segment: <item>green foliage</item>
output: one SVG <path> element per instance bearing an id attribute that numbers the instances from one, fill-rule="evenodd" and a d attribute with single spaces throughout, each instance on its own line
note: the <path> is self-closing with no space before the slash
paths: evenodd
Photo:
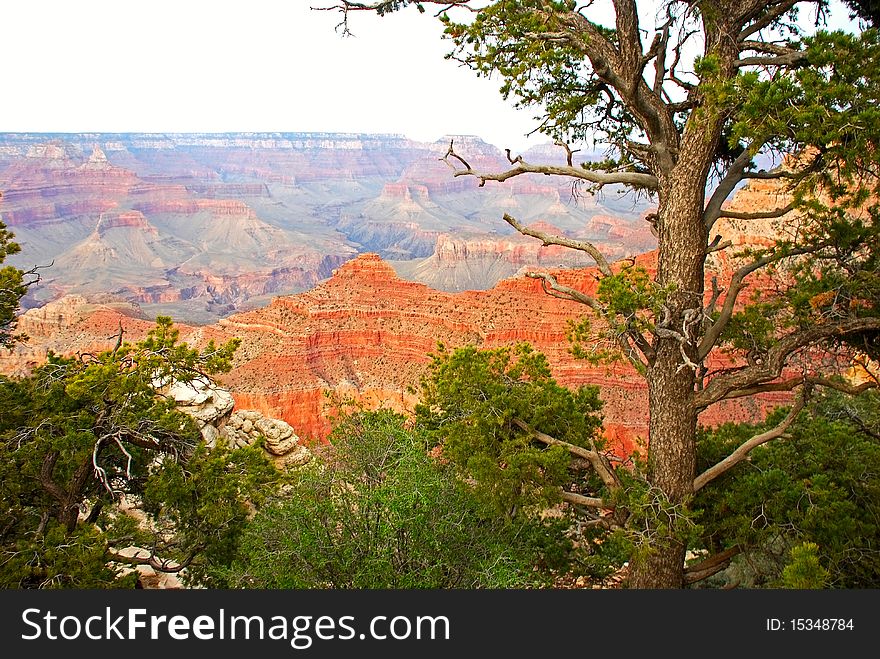
<path id="1" fill-rule="evenodd" d="M 212 566 L 228 566 L 237 555 L 239 541 L 249 519 L 281 480 L 276 468 L 268 461 L 260 444 L 234 449 L 221 444 L 211 450 L 201 442 L 185 464 L 166 455 L 146 482 L 143 494 L 143 509 L 152 516 L 155 526 L 172 532 L 180 546 L 187 548 L 187 553 L 175 552 L 180 560 L 197 551 L 199 559 L 190 564 L 186 576 L 187 582 L 212 587 L 225 587 L 225 583 L 216 579 Z"/>
<path id="2" fill-rule="evenodd" d="M 836 394 L 822 399 L 809 414 L 802 414 L 786 439 L 774 440 L 753 450 L 748 461 L 742 462 L 698 493 L 693 506 L 700 514 L 706 548 L 718 550 L 737 545 L 743 548 L 751 579 L 757 585 L 772 585 L 781 579 L 792 548 L 804 542 L 815 543 L 818 560 L 827 572 L 826 585 L 839 588 L 876 587 L 880 584 L 880 547 L 876 546 L 880 531 L 880 479 L 880 423 L 877 392 L 870 392 L 854 398 Z M 765 426 L 727 424 L 705 434 L 700 442 L 698 470 L 715 463 Z M 767 427 L 779 422 L 782 410 L 767 420 Z M 794 574 L 803 568 L 795 566 L 790 573 Z"/>
<path id="3" fill-rule="evenodd" d="M 376 412 L 354 411 L 340 416 L 331 436 L 332 450 L 294 473 L 284 495 L 258 513 L 245 532 L 240 557 L 224 577 L 232 586 L 270 588 L 449 588 L 518 587 L 542 584 L 548 567 L 566 559 L 566 541 L 545 525 L 500 519 L 474 496 L 470 488 L 445 465 L 427 453 L 424 437 L 406 426 L 404 417 L 385 410 Z"/>
<path id="4" fill-rule="evenodd" d="M 877 0 L 845 0 L 845 4 L 851 8 L 852 12 L 851 17 L 857 17 L 868 22 L 874 27 L 880 27 L 880 2 Z"/>
<path id="5" fill-rule="evenodd" d="M 808 65 L 796 68 L 787 74 L 769 78 L 752 71 L 741 73 L 734 82 L 735 90 L 729 101 L 738 108 L 731 135 L 734 140 L 771 142 L 783 152 L 796 153 L 809 145 L 819 146 L 827 156 L 825 164 L 832 169 L 825 170 L 823 178 L 826 184 L 833 184 L 837 172 L 847 175 L 857 174 L 860 167 L 867 165 L 863 158 L 866 147 L 877 134 L 880 115 L 876 103 L 880 81 L 880 37 L 877 30 L 871 29 L 855 35 L 838 32 L 820 32 L 813 36 L 803 38 L 802 45 Z"/>
<path id="6" fill-rule="evenodd" d="M 818 551 L 818 547 L 815 543 L 805 542 L 792 548 L 790 554 L 790 563 L 783 569 L 781 583 L 782 588 L 795 589 L 821 589 L 825 587 L 829 576 L 829 572 L 821 566 Z"/>
<path id="7" fill-rule="evenodd" d="M 777 301 L 770 302 L 755 302 L 747 306 L 742 310 L 733 314 L 724 332 L 723 338 L 728 348 L 746 353 L 763 353 L 773 344 L 776 331 L 781 323 L 780 314 L 783 306 Z"/>
<path id="8" fill-rule="evenodd" d="M 652 486 L 644 475 L 644 465 L 636 455 L 633 470 L 618 470 L 618 476 L 621 480 L 621 488 L 614 493 L 612 501 L 615 506 L 627 512 L 626 525 L 617 531 L 620 546 L 625 552 L 629 561 L 635 563 L 645 559 L 656 547 L 675 540 L 689 547 L 698 542 L 704 529 L 698 522 L 699 512 L 694 510 L 690 501 L 674 502 L 659 488 Z"/>
<path id="9" fill-rule="evenodd" d="M 785 372 L 795 354 L 807 354 L 808 375 L 822 376 L 825 364 L 809 357 L 825 350 L 840 362 L 856 353 L 880 359 L 880 238 L 880 34 L 874 27 L 855 34 L 812 30 L 803 20 L 803 3 L 760 2 L 746 9 L 723 2 L 665 3 L 649 18 L 638 4 L 617 4 L 607 13 L 594 3 L 569 0 L 492 0 L 456 14 L 456 2 L 442 8 L 445 33 L 455 46 L 449 56 L 484 76 L 499 76 L 502 94 L 517 106 L 535 108 L 539 131 L 565 143 L 571 167 L 572 143 L 600 143 L 607 149 L 603 162 L 584 165 L 584 172 L 545 167 L 511 158 L 512 168 L 580 178 L 587 170 L 602 170 L 603 176 L 582 176 L 598 187 L 615 181 L 656 194 L 657 212 L 651 223 L 659 240 L 656 281 L 634 267 L 602 277 L 596 294 L 571 296 L 596 311 L 604 334 L 598 346 L 589 318 L 568 326 L 573 354 L 598 362 L 626 357 L 649 382 L 652 427 L 646 476 L 614 490 L 619 509 L 628 511 L 627 531 L 663 547 L 656 578 L 639 567 L 635 579 L 642 584 L 680 585 L 681 574 L 662 567 L 679 561 L 682 543 L 701 533 L 712 550 L 743 542 L 783 557 L 795 543 L 814 538 L 833 585 L 870 582 L 834 543 L 863 547 L 871 521 L 845 512 L 862 493 L 851 481 L 851 466 L 823 449 L 849 435 L 829 420 L 814 420 L 818 446 L 804 446 L 804 456 L 816 449 L 816 461 L 843 474 L 821 474 L 801 455 L 788 455 L 785 448 L 809 436 L 764 447 L 725 477 L 727 515 L 713 503 L 687 501 L 693 433 L 702 404 L 764 386 Z M 473 352 L 438 356 L 424 385 L 420 420 L 449 456 L 500 509 L 552 503 L 571 466 L 559 446 L 537 446 L 515 421 L 531 411 L 529 399 L 539 391 L 555 404 L 566 399 L 528 374 L 512 373 L 518 361 L 510 355 Z M 729 234 L 714 222 L 726 216 L 758 221 L 786 216 L 773 240 L 735 256 L 723 251 L 719 262 L 739 269 L 729 281 L 713 280 L 712 302 L 705 309 L 708 254 L 730 248 Z M 724 202 L 748 178 L 772 178 L 785 187 L 799 218 L 788 216 L 788 198 L 781 195 L 778 208 L 751 213 L 724 211 Z M 574 444 L 593 435 L 565 427 L 573 407 L 563 404 L 554 418 L 527 419 L 532 427 Z M 720 429 L 701 446 L 707 466 L 727 456 L 751 429 Z M 875 0 L 850 0 L 847 4 L 870 23 L 877 12 Z M 820 1 L 814 27 L 819 28 L 831 5 Z M 669 492 L 655 491 L 649 481 L 660 473 Z M 783 165 L 761 173 L 757 163 L 769 159 Z M 789 529 L 771 538 L 760 521 L 773 518 L 766 529 Z M 781 568 L 764 570 L 763 580 L 780 577 Z M 742 290 L 761 291 L 745 306 Z M 802 506 L 806 499 L 820 502 L 811 513 Z M 602 491 L 592 482 L 581 491 Z M 759 472 L 748 471 L 766 457 Z"/>
<path id="10" fill-rule="evenodd" d="M 14 542 L 3 546 L 3 562 L 0 568 L 0 588 L 75 588 L 80 589 L 109 588 L 134 588 L 136 575 L 120 576 L 117 569 L 108 564 L 106 552 L 106 541 L 99 530 L 93 525 L 81 525 L 72 532 L 54 521 L 50 521 L 43 533 L 22 535 L 16 538 Z"/>
<path id="11" fill-rule="evenodd" d="M 560 30 L 560 15 L 575 8 L 572 2 L 544 2 L 536 0 L 501 0 L 480 11 L 474 19 L 465 23 L 456 23 L 446 15 L 442 16 L 446 34 L 456 44 L 456 52 L 449 57 L 465 60 L 480 76 L 500 75 L 502 80 L 501 92 L 505 99 L 513 97 L 515 108 L 537 107 L 546 113 L 542 118 L 542 132 L 559 139 L 608 141 L 613 142 L 630 137 L 637 129 L 636 121 L 630 112 L 616 101 L 607 84 L 596 76 L 577 45 L 569 42 L 542 38 Z M 634 170 L 638 168 L 625 156 L 614 160 L 614 166 Z M 598 25 L 597 30 L 616 41 L 615 31 Z"/>
<path id="12" fill-rule="evenodd" d="M 570 506 L 559 506 L 563 490 L 608 499 L 610 505 L 623 504 L 619 495 L 611 493 L 590 465 L 573 459 L 567 446 L 539 443 L 524 429 L 524 425 L 573 446 L 604 452 L 604 438 L 600 435 L 601 405 L 596 387 L 583 387 L 575 391 L 559 386 L 551 376 L 545 357 L 524 343 L 513 347 L 483 350 L 471 346 L 449 351 L 441 344 L 421 384 L 421 402 L 416 408 L 416 422 L 427 438 L 468 482 L 472 482 L 475 494 L 502 518 L 516 519 L 524 517 L 546 525 L 551 518 L 559 541 L 569 537 L 577 550 L 569 556 L 568 572 L 603 579 L 629 560 L 634 545 L 632 534 L 621 532 L 609 533 L 609 525 L 597 524 L 596 511 L 586 512 Z"/>
<path id="13" fill-rule="evenodd" d="M 653 331 L 656 319 L 661 317 L 663 306 L 672 288 L 659 286 L 651 279 L 647 270 L 641 266 L 625 266 L 617 272 L 602 278 L 597 288 L 596 297 L 601 309 L 600 315 L 606 326 L 598 335 L 592 320 L 588 315 L 576 321 L 569 321 L 567 338 L 571 345 L 570 351 L 577 359 L 584 359 L 593 364 L 629 361 L 621 350 L 618 338 L 623 335 Z M 644 375 L 644 369 L 640 363 L 634 363 L 635 367 Z"/>
<path id="14" fill-rule="evenodd" d="M 24 279 L 25 275 L 21 270 L 10 266 L 0 267 L 0 349 L 10 347 L 22 337 L 13 334 L 20 300 L 26 294 L 28 286 Z M 12 240 L 14 236 L 6 227 L 4 223 L 0 220 L 0 265 L 4 262 L 7 256 L 20 252 L 20 246 Z"/>
<path id="15" fill-rule="evenodd" d="M 544 506 L 560 501 L 560 487 L 571 481 L 569 452 L 564 447 L 539 445 L 514 422 L 519 420 L 560 440 L 582 447 L 601 446 L 599 410 L 601 406 L 596 387 L 585 387 L 572 391 L 557 384 L 552 377 L 545 357 L 526 344 L 489 350 L 466 347 L 450 352 L 440 346 L 421 385 L 421 403 L 415 408 L 418 422 L 433 443 L 441 446 L 445 455 L 477 482 L 477 491 L 500 511 L 510 512 L 522 506 Z M 594 491 L 601 489 L 600 483 L 591 480 L 589 484 Z"/>
<path id="16" fill-rule="evenodd" d="M 20 380 L 0 379 L 0 555 L 0 583 L 12 587 L 115 585 L 117 572 L 107 567 L 110 549 L 136 545 L 155 548 L 161 558 L 179 562 L 200 554 L 191 567 L 191 575 L 199 577 L 198 563 L 226 559 L 247 510 L 245 501 L 253 498 L 261 487 L 277 479 L 274 469 L 251 449 L 205 451 L 197 425 L 156 389 L 158 385 L 204 378 L 229 368 L 237 341 L 199 351 L 177 342 L 178 335 L 169 318 L 158 318 L 156 327 L 138 344 L 121 343 L 114 350 L 68 358 L 53 355 L 29 377 Z M 145 506 L 149 524 L 140 527 L 115 506 L 123 496 L 128 503 Z M 22 572 L 22 559 L 28 567 Z"/>

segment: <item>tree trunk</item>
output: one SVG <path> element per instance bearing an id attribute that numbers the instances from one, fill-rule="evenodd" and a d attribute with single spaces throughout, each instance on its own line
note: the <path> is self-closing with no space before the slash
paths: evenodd
<path id="1" fill-rule="evenodd" d="M 696 373 L 687 361 L 695 358 L 695 348 L 702 333 L 700 322 L 703 306 L 704 268 L 707 231 L 703 228 L 702 215 L 705 193 L 693 182 L 704 180 L 692 169 L 707 165 L 697 159 L 682 159 L 670 177 L 661 183 L 658 229 L 658 264 L 657 283 L 669 291 L 664 310 L 664 326 L 683 337 L 684 343 L 676 337 L 657 337 L 656 358 L 646 374 L 649 392 L 648 480 L 655 500 L 668 510 L 684 503 L 691 494 L 695 470 L 695 447 L 697 415 L 693 402 Z M 658 525 L 649 523 L 648 554 L 634 562 L 630 586 L 636 588 L 680 588 L 683 584 L 685 545 L 675 538 L 653 535 Z M 658 521 L 668 526 L 670 519 L 662 516 Z"/>
<path id="2" fill-rule="evenodd" d="M 681 504 L 691 493 L 695 470 L 696 413 L 689 402 L 693 391 L 693 371 L 686 367 L 679 370 L 682 361 L 678 345 L 665 340 L 658 350 L 657 360 L 648 377 L 650 407 L 648 480 L 656 497 L 660 497 L 665 506 Z M 682 588 L 685 547 L 682 542 L 660 539 L 651 543 L 650 552 L 640 561 L 635 561 L 630 585 L 634 588 Z M 667 523 L 673 521 L 664 516 L 660 521 Z"/>

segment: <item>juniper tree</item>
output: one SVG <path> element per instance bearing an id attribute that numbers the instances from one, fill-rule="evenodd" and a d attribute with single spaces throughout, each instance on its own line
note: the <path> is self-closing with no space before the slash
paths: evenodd
<path id="1" fill-rule="evenodd" d="M 121 329 L 115 349 L 66 357 L 50 354 L 47 363 L 22 380 L 0 377 L 0 587 L 101 587 L 126 585 L 117 568 L 123 564 L 147 564 L 159 571 L 178 572 L 187 567 L 193 581 L 204 580 L 207 566 L 231 560 L 240 534 L 251 510 L 250 505 L 272 490 L 267 485 L 278 481 L 278 474 L 258 446 L 207 450 L 195 422 L 156 388 L 164 382 L 187 382 L 229 370 L 238 339 L 219 346 L 209 343 L 202 352 L 180 342 L 169 317 L 161 317 L 145 339 L 133 345 L 122 341 Z M 147 524 L 137 524 L 135 516 L 122 513 L 119 504 L 138 508 Z M 120 554 L 118 550 L 131 546 L 145 548 L 135 556 Z"/>
<path id="2" fill-rule="evenodd" d="M 26 293 L 28 288 L 36 279 L 36 269 L 26 272 L 9 265 L 0 268 L 0 349 L 10 347 L 22 337 L 14 334 L 20 302 Z M 9 231 L 4 223 L 0 220 L 0 265 L 4 262 L 7 256 L 18 253 L 21 248 L 13 239 L 14 235 Z M 34 276 L 34 280 L 28 281 L 28 275 Z"/>
<path id="3" fill-rule="evenodd" d="M 570 0 L 399 0 L 363 2 L 340 1 L 326 8 L 340 11 L 344 31 L 354 11 L 385 13 L 410 6 L 435 9 L 454 48 L 449 56 L 481 74 L 501 77 L 503 94 L 518 106 L 536 108 L 539 130 L 557 141 L 567 158 L 564 165 L 534 163 L 508 152 L 509 166 L 502 171 L 479 171 L 451 143 L 445 158 L 456 176 L 473 177 L 483 185 L 533 173 L 558 177 L 596 189 L 615 184 L 649 195 L 658 207 L 650 219 L 658 239 L 656 272 L 610 262 L 595 244 L 525 227 L 510 213 L 503 218 L 511 227 L 548 245 L 562 245 L 591 255 L 601 278 L 597 294 L 571 289 L 550 273 L 533 272 L 548 294 L 582 303 L 602 324 L 618 355 L 646 377 L 649 396 L 649 428 L 646 483 L 658 509 L 683 507 L 695 493 L 743 459 L 757 445 L 783 436 L 812 390 L 821 386 L 852 387 L 829 376 L 829 370 L 878 353 L 878 184 L 880 129 L 880 37 L 874 28 L 853 34 L 816 29 L 833 9 L 826 0 L 708 0 L 698 3 L 673 0 L 649 5 L 632 0 L 599 3 Z M 697 474 L 695 457 L 699 415 L 713 403 L 750 397 L 767 391 L 794 391 L 792 410 L 775 427 L 746 440 L 727 457 Z M 683 583 L 685 540 L 648 518 L 649 549 L 634 566 L 631 583 L 634 587 L 680 587 Z M 756 222 L 783 219 L 787 229 L 768 245 L 735 254 L 722 228 L 726 221 Z M 724 204 L 743 182 L 775 179 L 785 191 L 776 206 L 751 212 L 732 212 Z M 607 147 L 607 159 L 598 163 L 577 163 L 572 146 L 591 139 Z M 725 281 L 711 277 L 706 264 L 718 252 L 737 265 Z M 587 320 L 571 333 L 576 342 L 590 336 Z M 758 297 L 745 294 L 759 280 L 770 286 Z M 865 16 L 872 3 L 855 3 Z"/>

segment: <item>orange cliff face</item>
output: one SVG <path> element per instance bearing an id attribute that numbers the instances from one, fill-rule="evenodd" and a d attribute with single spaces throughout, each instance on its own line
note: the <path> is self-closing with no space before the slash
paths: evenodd
<path id="1" fill-rule="evenodd" d="M 594 366 L 570 356 L 565 335 L 568 321 L 579 318 L 586 311 L 582 305 L 547 296 L 538 281 L 521 276 L 504 280 L 491 290 L 447 293 L 398 278 L 393 269 L 375 254 L 365 254 L 336 269 L 331 278 L 306 293 L 277 298 L 263 309 L 240 313 L 205 327 L 180 326 L 182 339 L 194 345 L 236 337 L 243 339 L 231 372 L 220 378 L 233 394 L 238 408 L 256 410 L 289 423 L 303 439 L 324 440 L 331 426 L 327 392 L 353 397 L 372 407 L 384 405 L 403 411 L 412 410 L 416 399 L 410 388 L 416 387 L 439 341 L 451 347 L 469 344 L 490 348 L 526 340 L 547 356 L 557 380 L 566 386 L 599 385 L 604 405 L 605 431 L 617 453 L 625 454 L 642 445 L 647 435 L 647 391 L 645 382 L 629 365 Z M 68 353 L 112 347 L 120 322 L 129 341 L 141 338 L 152 325 L 130 305 L 102 303 L 73 296 L 25 313 L 20 328 L 32 337 L 27 344 L 0 358 L 0 372 L 19 373 L 44 360 L 47 349 Z M 754 420 L 787 398 L 779 394 L 741 403 L 724 403 L 711 407 L 702 418 L 703 423 Z M 554 271 L 560 283 L 594 293 L 597 281 L 593 268 Z M 637 260 L 653 270 L 655 257 L 648 253 Z"/>

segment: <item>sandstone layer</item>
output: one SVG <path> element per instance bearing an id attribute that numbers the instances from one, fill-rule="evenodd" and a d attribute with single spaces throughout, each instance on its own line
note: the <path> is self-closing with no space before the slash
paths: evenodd
<path id="1" fill-rule="evenodd" d="M 400 279 L 391 266 L 376 255 L 366 253 L 338 268 L 329 280 L 304 293 L 277 298 L 262 309 L 237 314 L 208 326 L 181 326 L 182 339 L 196 345 L 238 337 L 243 340 L 231 372 L 220 378 L 234 397 L 236 409 L 253 410 L 285 422 L 304 440 L 323 440 L 330 428 L 331 395 L 356 398 L 371 406 L 385 405 L 408 412 L 415 403 L 414 391 L 439 341 L 452 347 L 469 344 L 490 348 L 526 340 L 547 355 L 557 381 L 572 387 L 588 384 L 599 386 L 604 403 L 605 433 L 622 454 L 642 445 L 647 434 L 647 393 L 644 381 L 632 368 L 619 364 L 595 367 L 570 355 L 565 335 L 568 322 L 582 317 L 584 306 L 545 295 L 538 281 L 522 276 L 506 279 L 490 290 L 447 293 Z M 0 359 L 0 370 L 20 373 L 45 359 L 46 350 L 73 353 L 113 346 L 112 336 L 121 324 L 129 341 L 143 337 L 152 324 L 129 307 L 93 302 L 79 296 L 25 313 L 20 326 L 32 339 Z M 702 416 L 703 423 L 753 420 L 789 398 L 783 393 L 715 405 Z M 554 271 L 560 282 L 589 293 L 596 288 L 596 273 L 592 268 Z M 646 254 L 638 262 L 652 270 L 654 254 Z"/>

